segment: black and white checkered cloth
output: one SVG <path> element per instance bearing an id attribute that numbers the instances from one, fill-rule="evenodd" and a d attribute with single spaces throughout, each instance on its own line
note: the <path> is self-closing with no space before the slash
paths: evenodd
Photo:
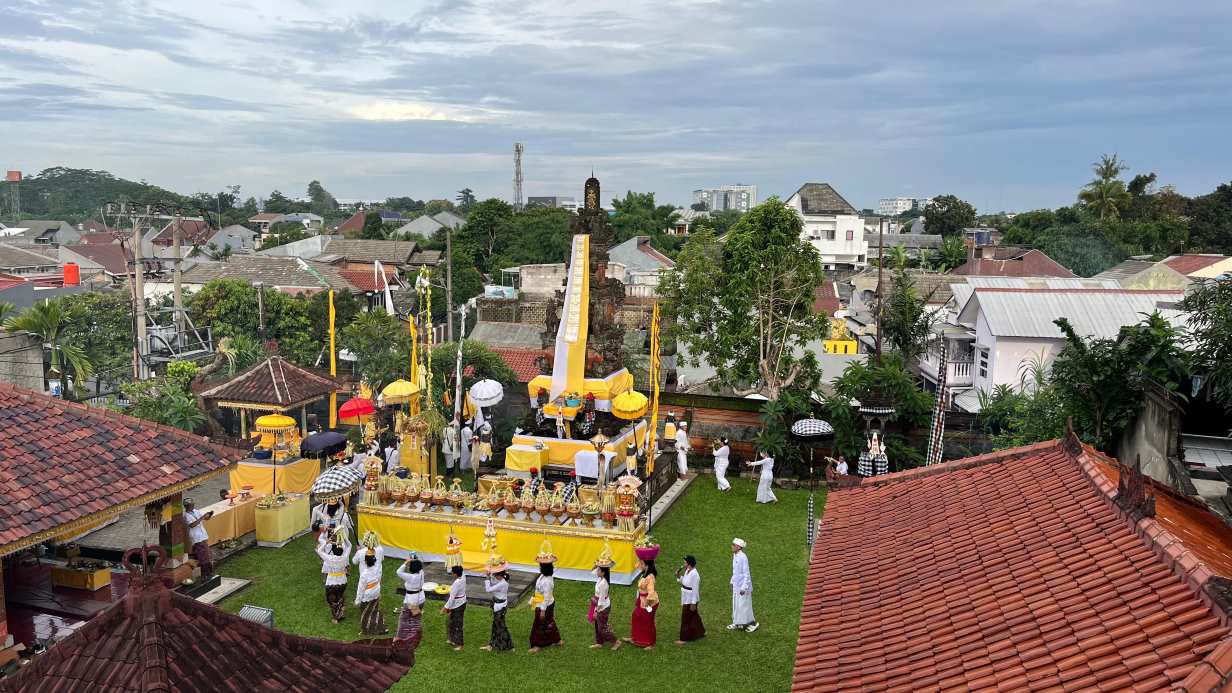
<path id="1" fill-rule="evenodd" d="M 888 457 L 884 455 L 871 455 L 866 451 L 861 454 L 858 461 L 857 470 L 858 474 L 865 477 L 875 476 L 888 473 Z"/>
<path id="2" fill-rule="evenodd" d="M 363 479 L 363 474 L 351 466 L 335 466 L 327 470 L 317 477 L 310 491 L 321 500 L 326 500 L 351 493 L 358 489 Z"/>
<path id="3" fill-rule="evenodd" d="M 831 425 L 827 422 L 819 419 L 810 418 L 797 421 L 791 426 L 791 432 L 794 437 L 805 439 L 818 438 L 833 435 L 834 431 Z"/>

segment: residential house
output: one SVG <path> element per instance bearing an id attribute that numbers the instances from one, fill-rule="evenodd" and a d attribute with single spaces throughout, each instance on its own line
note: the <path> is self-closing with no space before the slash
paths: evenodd
<path id="1" fill-rule="evenodd" d="M 993 227 L 971 227 L 963 229 L 963 237 L 968 244 L 978 247 L 985 246 L 995 246 L 1000 245 L 1003 237 L 1003 232 Z M 924 222 L 922 216 L 921 219 L 921 226 Z"/>
<path id="2" fill-rule="evenodd" d="M 398 224 L 408 221 L 400 213 L 381 209 L 360 209 L 336 227 L 336 233 L 346 236 L 358 236 L 362 230 L 367 214 L 374 212 L 380 215 L 383 225 Z"/>
<path id="3" fill-rule="evenodd" d="M 1155 267 L 1157 263 L 1151 260 L 1149 254 L 1131 257 L 1104 271 L 1094 275 L 1092 278 L 1097 279 L 1114 281 L 1121 285 L 1126 280 L 1144 271 Z"/>
<path id="4" fill-rule="evenodd" d="M 133 255 L 126 246 L 117 243 L 104 245 L 98 244 L 85 244 L 67 245 L 59 247 L 59 259 L 61 263 L 76 263 L 81 269 L 82 278 L 97 274 L 104 274 L 108 283 L 117 284 L 126 281 L 132 272 Z M 146 277 L 161 270 L 162 262 L 155 258 L 142 258 Z"/>
<path id="5" fill-rule="evenodd" d="M 830 317 L 834 317 L 844 307 L 839 296 L 837 282 L 827 279 L 821 282 L 814 292 L 813 312 L 823 314 Z"/>
<path id="6" fill-rule="evenodd" d="M 78 241 L 78 244 L 100 245 L 117 244 L 121 242 L 121 238 L 131 237 L 131 234 L 124 234 L 118 231 L 104 231 L 102 232 L 89 232 L 83 233 Z"/>
<path id="7" fill-rule="evenodd" d="M 800 216 L 803 222 L 802 238 L 814 246 L 819 252 L 824 270 L 860 269 L 867 266 L 868 245 L 865 238 L 864 225 L 856 209 L 851 205 L 828 183 L 807 183 L 789 197 L 786 204 Z"/>
<path id="8" fill-rule="evenodd" d="M 833 478 L 809 563 L 793 671 L 792 692 L 947 690 L 977 691 L 1110 690 L 1226 692 L 1232 676 L 1232 608 L 1225 596 L 1232 577 L 1232 538 L 1228 527 L 1207 509 L 1079 441 L 1071 429 L 1064 438 L 871 478 Z"/>
<path id="9" fill-rule="evenodd" d="M 271 226 L 282 218 L 283 214 L 273 213 L 260 213 L 249 219 L 248 223 L 253 227 L 259 236 L 263 236 L 269 232 Z"/>
<path id="10" fill-rule="evenodd" d="M 625 284 L 627 296 L 651 298 L 657 295 L 657 288 L 662 272 L 675 266 L 675 262 L 653 247 L 648 236 L 636 236 L 609 249 L 607 276 L 618 280 Z"/>
<path id="11" fill-rule="evenodd" d="M 1037 277 L 1051 277 L 1076 278 L 1075 274 L 1039 250 L 997 246 L 969 247 L 968 261 L 952 270 L 952 274 L 970 276 Z"/>
<path id="12" fill-rule="evenodd" d="M 221 279 L 237 280 L 293 295 L 310 296 L 330 289 L 355 293 L 365 293 L 343 275 L 340 268 L 333 265 L 294 258 L 272 257 L 252 254 L 233 256 L 224 262 L 188 260 L 182 273 L 181 284 L 185 291 L 196 291 L 210 281 Z M 159 298 L 172 292 L 174 285 L 171 275 L 154 280 L 147 280 L 144 286 L 147 299 Z"/>
<path id="13" fill-rule="evenodd" d="M 1171 256 L 1163 260 L 1162 264 L 1191 279 L 1209 279 L 1218 277 L 1225 273 L 1232 271 L 1232 259 L 1227 256 L 1212 254 L 1186 254 Z"/>
<path id="14" fill-rule="evenodd" d="M 978 392 L 991 393 L 999 386 L 1021 387 L 1025 370 L 1035 363 L 1046 368 L 1066 344 L 1065 336 L 1053 321 L 1065 317 L 1080 336 L 1110 339 L 1117 337 L 1122 327 L 1137 324 L 1148 314 L 1157 310 L 1175 324 L 1184 324 L 1183 313 L 1170 306 L 1184 295 L 1182 291 L 1129 290 L 1114 288 L 1036 288 L 980 286 L 974 284 L 953 321 L 939 327 L 940 337 L 947 341 L 947 386 L 952 392 L 955 405 L 969 412 L 979 412 Z M 923 378 L 936 385 L 938 364 L 936 351 L 930 351 L 919 364 Z"/>
<path id="15" fill-rule="evenodd" d="M 462 227 L 465 223 L 465 219 L 452 212 L 446 210 L 434 215 L 423 215 L 397 228 L 394 233 L 396 237 L 408 239 L 416 237 L 426 240 L 431 240 L 438 231 L 447 227 L 456 230 Z"/>
<path id="16" fill-rule="evenodd" d="M 45 275 L 59 272 L 61 266 L 54 249 L 39 247 L 14 245 L 9 243 L 0 243 L 0 272 L 10 275 L 24 276 L 33 275 Z"/>
<path id="17" fill-rule="evenodd" d="M 256 246 L 256 232 L 244 226 L 235 224 L 219 229 L 212 228 L 206 221 L 185 219 L 180 222 L 181 257 L 218 251 L 230 247 L 232 254 L 250 253 L 254 251 Z M 174 245 L 174 220 L 155 232 L 146 235 L 146 242 L 150 255 L 156 257 L 173 257 L 175 253 Z"/>
<path id="18" fill-rule="evenodd" d="M 17 243 L 54 246 L 62 244 L 75 243 L 80 239 L 82 232 L 72 225 L 64 221 L 56 220 L 40 220 L 24 219 L 0 231 L 0 235 Z"/>
<path id="19" fill-rule="evenodd" d="M 414 241 L 374 240 L 342 238 L 332 237 L 324 246 L 315 261 L 333 264 L 343 263 L 347 269 L 370 269 L 375 262 L 407 272 L 417 271 L 421 267 L 435 267 L 441 263 L 443 252 L 423 249 Z"/>
<path id="20" fill-rule="evenodd" d="M 343 236 L 320 234 L 281 245 L 256 251 L 260 255 L 282 257 L 298 257 L 302 259 L 314 258 L 322 254 L 326 245 L 332 241 L 342 239 Z"/>
<path id="21" fill-rule="evenodd" d="M 901 247 L 906 253 L 908 258 L 915 260 L 920 259 L 922 252 L 926 255 L 935 255 L 944 243 L 941 235 L 934 234 L 896 233 L 894 234 L 885 234 L 879 239 L 870 238 L 870 252 L 874 252 L 875 243 L 881 243 L 881 251 L 886 254 L 890 253 L 892 248 Z"/>
<path id="22" fill-rule="evenodd" d="M 564 209 L 571 212 L 576 212 L 577 208 L 577 203 L 575 198 L 571 196 L 531 196 L 527 198 L 526 208 L 534 208 L 539 207 Z"/>
<path id="23" fill-rule="evenodd" d="M 1159 262 L 1130 276 L 1126 277 L 1119 282 L 1122 288 L 1131 289 L 1168 289 L 1183 290 L 1197 279 L 1181 273 L 1165 262 Z"/>
<path id="24" fill-rule="evenodd" d="M 677 208 L 675 211 L 677 216 L 673 225 L 664 231 L 669 235 L 685 236 L 690 234 L 693 224 L 699 219 L 708 219 L 710 216 L 710 212 L 705 210 L 700 211 L 689 208 Z"/>
<path id="25" fill-rule="evenodd" d="M 324 218 L 316 214 L 310 213 L 299 212 L 280 215 L 273 223 L 289 223 L 296 222 L 302 224 L 306 230 L 319 231 L 323 228 Z"/>

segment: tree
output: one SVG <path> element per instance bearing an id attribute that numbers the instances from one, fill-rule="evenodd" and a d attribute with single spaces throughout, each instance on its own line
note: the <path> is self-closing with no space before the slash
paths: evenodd
<path id="1" fill-rule="evenodd" d="M 50 354 L 50 368 L 52 372 L 67 375 L 71 373 L 73 382 L 84 383 L 91 375 L 94 369 L 83 348 L 64 331 L 67 322 L 64 314 L 63 305 L 59 299 L 46 299 L 41 302 L 36 303 L 15 317 L 9 319 L 5 327 L 10 332 L 22 331 L 31 333 L 39 337 Z"/>
<path id="2" fill-rule="evenodd" d="M 305 206 L 287 197 L 278 190 L 273 190 L 265 201 L 263 207 L 263 211 L 268 213 L 285 214 L 301 211 L 306 211 L 299 208 Z"/>
<path id="3" fill-rule="evenodd" d="M 1232 183 L 1220 184 L 1212 193 L 1194 198 L 1190 206 L 1190 233 L 1191 251 L 1202 251 L 1228 253 L 1232 252 Z"/>
<path id="4" fill-rule="evenodd" d="M 546 264 L 564 262 L 569 252 L 571 240 L 569 225 L 573 215 L 567 210 L 557 208 L 540 207 L 528 209 L 512 215 L 508 223 L 508 232 L 489 263 L 494 273 L 503 268 L 531 264 Z"/>
<path id="5" fill-rule="evenodd" d="M 452 201 L 441 199 L 429 200 L 424 206 L 423 210 L 424 214 L 431 216 L 439 213 L 443 211 L 456 211 L 457 209 Z"/>
<path id="6" fill-rule="evenodd" d="M 11 316 L 15 314 L 16 310 L 15 306 L 11 303 L 0 301 L 0 325 L 6 322 Z"/>
<path id="7" fill-rule="evenodd" d="M 1125 183 L 1118 178 L 1128 167 L 1114 155 L 1105 154 L 1093 167 L 1096 177 L 1079 192 L 1078 199 L 1096 214 L 1102 220 L 1119 218 L 1122 210 L 1127 208 L 1131 200 L 1131 194 L 1126 190 Z"/>
<path id="8" fill-rule="evenodd" d="M 967 249 L 961 237 L 952 236 L 943 240 L 942 246 L 938 249 L 937 253 L 933 258 L 933 268 L 937 271 L 946 272 L 960 266 L 967 261 Z"/>
<path id="9" fill-rule="evenodd" d="M 455 243 L 469 244 L 476 251 L 475 260 L 480 271 L 491 273 L 501 268 L 492 266 L 491 261 L 496 254 L 502 251 L 511 238 L 513 210 L 509 204 L 497 198 L 490 198 L 471 207 L 466 224 L 455 234 Z"/>
<path id="10" fill-rule="evenodd" d="M 637 236 L 648 236 L 657 242 L 678 220 L 679 214 L 672 205 L 656 205 L 654 193 L 636 193 L 628 190 L 624 199 L 614 198 L 612 202 L 614 212 L 611 218 L 611 225 L 616 232 L 617 242 L 622 242 Z"/>
<path id="11" fill-rule="evenodd" d="M 920 388 L 915 377 L 907 371 L 906 363 L 898 353 L 888 353 L 879 361 L 852 361 L 832 384 L 833 394 L 823 400 L 828 419 L 835 431 L 834 452 L 855 458 L 864 447 L 864 423 L 854 406 L 854 402 L 866 402 L 876 399 L 896 408 L 895 420 L 907 428 L 923 425 L 927 422 L 933 398 Z M 890 457 L 903 467 L 918 466 L 923 460 L 920 451 L 910 446 L 902 436 L 895 434 L 885 436 Z"/>
<path id="12" fill-rule="evenodd" d="M 197 366 L 191 362 L 175 361 L 168 364 L 166 373 L 162 376 L 126 384 L 121 388 L 131 403 L 127 413 L 141 418 L 188 431 L 193 431 L 207 422 L 207 417 L 188 388 L 198 372 Z"/>
<path id="13" fill-rule="evenodd" d="M 1205 386 L 1212 399 L 1222 404 L 1227 410 L 1232 411 L 1232 279 L 1225 278 L 1200 282 L 1193 287 L 1181 303 L 1181 308 L 1186 311 L 1195 372 L 1204 376 Z"/>
<path id="14" fill-rule="evenodd" d="M 933 198 L 924 210 L 925 226 L 929 233 L 938 234 L 945 236 L 961 234 L 964 229 L 974 225 L 976 217 L 976 210 L 973 206 L 953 195 L 944 195 Z"/>
<path id="15" fill-rule="evenodd" d="M 889 267 L 896 269 L 902 269 L 907 267 L 910 262 L 909 256 L 905 248 L 900 245 L 894 245 L 889 248 L 885 258 Z"/>
<path id="16" fill-rule="evenodd" d="M 312 235 L 302 223 L 296 222 L 280 222 L 271 226 L 269 234 L 265 235 L 260 246 L 260 250 L 268 249 L 311 237 Z"/>
<path id="17" fill-rule="evenodd" d="M 911 362 L 924 353 L 932 336 L 932 330 L 938 319 L 938 313 L 927 311 L 927 301 L 931 296 L 920 296 L 915 287 L 915 280 L 905 267 L 901 266 L 894 271 L 892 288 L 882 307 L 881 328 L 884 342 L 892 349 L 900 354 L 904 361 Z"/>
<path id="18" fill-rule="evenodd" d="M 398 319 L 382 311 L 370 311 L 358 314 L 353 321 L 341 331 L 341 346 L 356 355 L 359 373 L 369 385 L 378 391 L 385 385 L 401 377 L 409 371 L 411 345 L 408 331 Z"/>
<path id="19" fill-rule="evenodd" d="M 100 390 L 103 382 L 116 383 L 130 378 L 133 352 L 133 330 L 132 301 L 127 292 L 112 291 L 108 292 L 88 292 L 66 295 L 58 299 L 63 311 L 63 326 L 61 332 L 68 339 L 82 347 L 86 357 L 93 366 L 96 389 Z"/>
<path id="20" fill-rule="evenodd" d="M 465 188 L 457 192 L 455 199 L 459 208 L 464 211 L 469 211 L 472 206 L 476 203 L 476 198 L 473 192 L 470 188 Z"/>
<path id="21" fill-rule="evenodd" d="M 308 299 L 307 314 L 311 328 L 311 336 L 321 344 L 328 344 L 328 326 L 329 316 L 328 311 L 329 299 L 328 292 L 319 292 Z M 335 328 L 338 333 L 353 321 L 363 308 L 360 301 L 350 292 L 340 291 L 334 293 Z"/>
<path id="22" fill-rule="evenodd" d="M 368 212 L 365 216 L 363 226 L 361 232 L 360 237 L 364 239 L 375 240 L 384 240 L 386 236 L 384 228 L 384 223 L 379 212 Z"/>
<path id="23" fill-rule="evenodd" d="M 232 256 L 233 252 L 233 248 L 229 244 L 220 247 L 212 241 L 207 244 L 205 251 L 205 255 L 214 261 L 224 262 Z"/>
<path id="24" fill-rule="evenodd" d="M 690 209 L 696 212 L 704 212 L 709 211 L 709 206 L 706 202 L 702 201 L 691 204 Z"/>
<path id="25" fill-rule="evenodd" d="M 734 209 L 728 209 L 710 213 L 708 220 L 716 235 L 720 237 L 727 233 L 730 229 L 740 217 L 742 213 Z"/>
<path id="26" fill-rule="evenodd" d="M 210 326 L 216 338 L 231 337 L 237 339 L 243 336 L 254 340 L 260 333 L 257 288 L 246 282 L 235 280 L 213 280 L 188 298 L 188 309 L 197 327 Z M 321 341 L 314 337 L 308 314 L 308 301 L 302 298 L 289 296 L 279 291 L 264 290 L 262 298 L 265 312 L 266 339 L 274 343 L 278 352 L 299 365 L 310 366 L 315 362 L 322 347 Z"/>
<path id="27" fill-rule="evenodd" d="M 801 239 L 801 220 L 775 196 L 741 216 L 721 248 L 708 228 L 690 236 L 674 268 L 663 275 L 659 289 L 665 301 L 665 312 L 677 320 L 669 335 L 687 346 L 694 362 L 703 358 L 716 368 L 724 384 L 748 392 L 759 391 L 773 401 L 801 379 L 817 378 L 815 357 L 803 347 L 828 333 L 828 319 L 811 311 L 815 290 L 824 277 L 816 248 Z M 800 389 L 810 390 L 814 382 L 800 382 Z"/>
<path id="28" fill-rule="evenodd" d="M 425 202 L 421 200 L 417 200 L 409 196 L 397 196 L 393 197 L 388 197 L 382 205 L 386 209 L 406 213 L 418 212 L 424 210 L 425 206 Z"/>
<path id="29" fill-rule="evenodd" d="M 307 193 L 310 203 L 312 212 L 323 217 L 335 213 L 338 209 L 338 203 L 335 197 L 326 190 L 319 181 L 313 180 L 308 184 Z"/>

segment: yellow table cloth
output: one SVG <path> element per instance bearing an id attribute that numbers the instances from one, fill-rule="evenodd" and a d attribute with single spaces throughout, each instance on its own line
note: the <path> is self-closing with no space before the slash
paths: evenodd
<path id="1" fill-rule="evenodd" d="M 200 509 L 202 513 L 213 511 L 215 515 L 204 523 L 211 545 L 224 541 L 237 538 L 255 530 L 255 512 L 257 497 L 251 496 L 246 500 L 241 500 L 237 497 L 234 504 L 227 500 L 220 501 Z"/>
<path id="2" fill-rule="evenodd" d="M 505 465 L 506 469 L 525 472 L 532 468 L 542 469 L 549 460 L 549 448 L 537 449 L 532 445 L 516 444 L 505 449 Z"/>
<path id="3" fill-rule="evenodd" d="M 230 488 L 237 491 L 246 485 L 252 485 L 253 495 L 264 495 L 277 492 L 273 487 L 276 475 L 277 490 L 288 493 L 309 493 L 313 483 L 320 472 L 320 461 L 312 458 L 302 458 L 289 463 L 275 465 L 268 461 L 246 460 L 239 462 L 230 473 Z"/>
<path id="4" fill-rule="evenodd" d="M 288 502 L 284 505 L 273 508 L 255 508 L 255 528 L 257 541 L 262 544 L 279 545 L 289 540 L 299 533 L 308 529 L 310 524 L 310 511 L 308 497 L 305 493 L 288 496 Z"/>

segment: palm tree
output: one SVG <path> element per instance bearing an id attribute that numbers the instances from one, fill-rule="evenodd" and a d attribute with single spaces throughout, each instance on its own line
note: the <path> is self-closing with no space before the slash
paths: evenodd
<path id="1" fill-rule="evenodd" d="M 939 271 L 947 271 L 962 265 L 967 259 L 967 249 L 962 240 L 956 236 L 951 236 L 943 241 L 942 245 L 938 252 L 938 259 L 936 264 Z"/>
<path id="2" fill-rule="evenodd" d="M 1097 212 L 1101 220 L 1119 218 L 1121 210 L 1130 204 L 1132 197 L 1119 177 L 1129 167 L 1115 155 L 1103 154 L 1099 162 L 1092 164 L 1096 178 L 1086 185 L 1079 194 L 1078 199 L 1089 208 Z"/>
<path id="3" fill-rule="evenodd" d="M 9 317 L 15 313 L 16 309 L 14 305 L 10 303 L 0 301 L 0 327 L 9 319 Z"/>
<path id="4" fill-rule="evenodd" d="M 19 315 L 6 321 L 6 329 L 10 331 L 23 331 L 32 333 L 40 337 L 50 352 L 50 370 L 59 373 L 64 373 L 65 366 L 69 367 L 75 382 L 85 382 L 93 372 L 93 367 L 82 348 L 77 345 L 67 341 L 61 332 L 66 322 L 61 302 L 47 299 L 30 307 Z"/>
<path id="5" fill-rule="evenodd" d="M 889 248 L 886 259 L 889 261 L 889 265 L 897 269 L 905 269 L 909 261 L 909 257 L 905 249 L 900 245 L 895 245 Z"/>

